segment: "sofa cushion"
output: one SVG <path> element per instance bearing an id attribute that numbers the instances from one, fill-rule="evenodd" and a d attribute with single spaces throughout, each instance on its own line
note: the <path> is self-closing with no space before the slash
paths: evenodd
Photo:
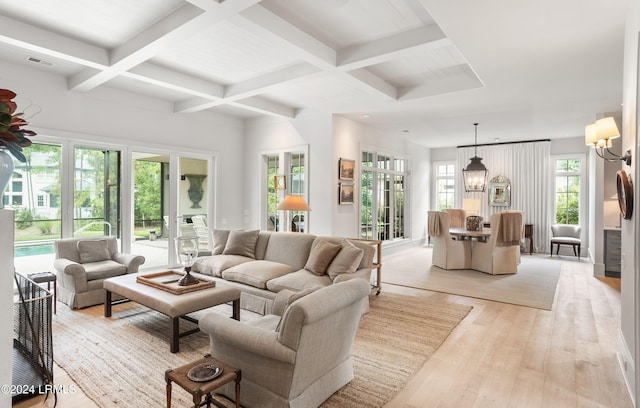
<path id="1" fill-rule="evenodd" d="M 309 256 L 304 268 L 305 269 L 317 275 L 322 275 L 326 273 L 329 266 L 342 247 L 340 245 L 329 242 L 325 240 L 316 240 L 312 246 Z"/>
<path id="2" fill-rule="evenodd" d="M 331 285 L 333 280 L 327 275 L 316 275 L 304 269 L 302 269 L 295 272 L 287 274 L 283 276 L 272 279 L 267 282 L 267 288 L 273 292 L 278 292 L 284 289 L 299 291 L 311 288 L 318 288 Z"/>
<path id="3" fill-rule="evenodd" d="M 333 281 L 339 274 L 352 273 L 356 271 L 361 261 L 364 254 L 364 250 L 355 246 L 349 241 L 345 239 L 342 243 L 340 252 L 335 257 L 327 269 L 327 273 Z"/>
<path id="4" fill-rule="evenodd" d="M 376 254 L 376 248 L 372 243 L 365 240 L 346 239 L 355 246 L 363 250 L 363 256 L 360 263 L 356 269 L 369 268 L 372 266 L 373 261 Z M 341 244 L 345 238 L 334 237 L 330 236 L 320 236 L 316 239 L 323 239 L 333 243 Z"/>
<path id="5" fill-rule="evenodd" d="M 80 263 L 100 262 L 102 261 L 111 260 L 111 255 L 108 249 L 107 240 L 81 240 L 77 242 L 77 246 L 80 258 Z"/>
<path id="6" fill-rule="evenodd" d="M 261 289 L 267 289 L 266 285 L 269 280 L 280 277 L 284 275 L 289 274 L 295 270 L 290 265 L 262 260 L 256 260 L 232 267 L 222 272 L 223 279 L 235 282 L 242 283 Z"/>
<path id="7" fill-rule="evenodd" d="M 214 229 L 213 234 L 213 246 L 212 255 L 217 255 L 222 254 L 226 246 L 227 241 L 230 231 L 231 230 Z"/>
<path id="8" fill-rule="evenodd" d="M 271 234 L 265 254 L 264 259 L 270 261 L 286 264 L 291 266 L 296 270 L 303 269 L 309 256 L 310 250 L 315 237 L 314 235 L 295 232 L 278 232 Z"/>
<path id="9" fill-rule="evenodd" d="M 111 260 L 106 260 L 104 261 L 87 263 L 82 265 L 85 270 L 87 277 L 87 281 L 91 281 L 109 278 L 111 277 L 123 275 L 127 273 L 127 267 L 124 265 Z"/>
<path id="10" fill-rule="evenodd" d="M 223 254 L 226 255 L 240 255 L 255 259 L 255 251 L 257 240 L 258 240 L 259 230 L 247 231 L 242 231 L 232 230 L 229 234 Z"/>
<path id="11" fill-rule="evenodd" d="M 252 261 L 253 259 L 244 256 L 236 255 L 217 255 L 213 256 L 205 256 L 197 258 L 192 265 L 192 271 L 219 277 L 221 277 L 223 271 L 231 267 L 244 263 Z"/>

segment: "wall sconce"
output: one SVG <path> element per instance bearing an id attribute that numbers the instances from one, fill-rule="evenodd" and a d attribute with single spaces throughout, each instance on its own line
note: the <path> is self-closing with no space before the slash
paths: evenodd
<path id="1" fill-rule="evenodd" d="M 465 192 L 484 192 L 486 187 L 486 180 L 488 171 L 482 162 L 482 158 L 477 157 L 477 129 L 478 123 L 474 123 L 475 129 L 475 141 L 474 146 L 475 150 L 474 155 L 470 160 L 470 162 L 467 167 L 463 171 L 463 176 L 465 188 Z"/>
<path id="2" fill-rule="evenodd" d="M 613 117 L 608 117 L 598 120 L 594 123 L 590 124 L 585 127 L 585 144 L 594 148 L 598 156 L 609 162 L 624 161 L 627 165 L 631 165 L 632 159 L 631 150 L 628 150 L 622 157 L 610 151 L 613 139 L 620 137 L 620 133 Z M 609 157 L 606 156 L 607 153 Z"/>

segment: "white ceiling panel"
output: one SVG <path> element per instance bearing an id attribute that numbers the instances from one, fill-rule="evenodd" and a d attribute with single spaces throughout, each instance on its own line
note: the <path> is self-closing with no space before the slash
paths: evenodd
<path id="1" fill-rule="evenodd" d="M 107 1 L 65 0 L 32 0 L 26 1 L 0 0 L 0 14 L 50 30 L 90 44 L 107 48 L 112 48 L 122 43 L 183 4 L 182 0 L 111 0 Z"/>
<path id="2" fill-rule="evenodd" d="M 389 82 L 397 87 L 402 87 L 417 86 L 426 81 L 451 78 L 460 75 L 467 65 L 467 63 L 462 55 L 453 45 L 438 48 L 421 50 L 409 56 L 388 61 L 368 67 L 368 70 Z"/>
<path id="3" fill-rule="evenodd" d="M 172 102 L 176 102 L 184 99 L 190 96 L 185 93 L 163 87 L 154 86 L 153 84 L 124 76 L 119 76 L 105 83 L 106 86 L 120 89 L 163 100 Z"/>
<path id="4" fill-rule="evenodd" d="M 280 47 L 275 46 L 266 39 L 245 31 L 231 23 L 221 22 L 208 29 L 198 33 L 176 47 L 162 51 L 152 59 L 152 62 L 225 85 L 235 84 L 273 71 L 279 68 L 290 65 L 296 62 L 295 58 Z"/>
<path id="5" fill-rule="evenodd" d="M 414 1 L 398 0 L 331 0 L 327 1 L 309 0 L 265 0 L 261 4 L 266 8 L 279 15 L 331 47 L 337 49 L 353 45 L 366 43 L 429 24 L 432 22 L 427 13 L 414 13 Z"/>
<path id="6" fill-rule="evenodd" d="M 624 34 L 627 0 L 557 2 L 553 0 L 530 2 L 447 0 L 173 0 L 0 0 L 0 61 L 41 69 L 60 76 L 68 85 L 68 92 L 88 92 L 105 85 L 159 100 L 181 114 L 209 110 L 245 119 L 261 115 L 294 118 L 308 111 L 344 115 L 360 121 L 368 113 L 367 124 L 398 132 L 430 148 L 470 143 L 473 122 L 481 123 L 479 139 L 501 137 L 501 141 L 582 136 L 585 122 L 605 113 L 621 111 Z"/>

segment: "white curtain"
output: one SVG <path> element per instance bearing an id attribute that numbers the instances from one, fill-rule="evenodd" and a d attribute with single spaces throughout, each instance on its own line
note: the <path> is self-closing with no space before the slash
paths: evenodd
<path id="1" fill-rule="evenodd" d="M 462 203 L 464 198 L 470 198 L 479 199 L 481 203 L 479 214 L 486 220 L 494 213 L 509 210 L 524 211 L 524 223 L 533 224 L 534 250 L 538 252 L 545 252 L 549 241 L 550 229 L 549 220 L 553 218 L 550 213 L 553 209 L 551 196 L 553 187 L 550 163 L 550 141 L 482 146 L 477 146 L 477 156 L 482 158 L 482 162 L 488 169 L 488 181 L 497 176 L 507 177 L 511 184 L 511 207 L 490 207 L 489 202 L 489 191 L 488 184 L 484 193 L 465 193 L 462 171 L 470 162 L 470 158 L 474 156 L 474 147 L 461 148 L 457 149 L 457 160 L 456 185 L 461 187 L 457 189 L 456 203 Z"/>

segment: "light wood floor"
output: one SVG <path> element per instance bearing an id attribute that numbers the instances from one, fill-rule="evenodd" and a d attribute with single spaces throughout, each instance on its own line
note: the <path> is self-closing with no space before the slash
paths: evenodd
<path id="1" fill-rule="evenodd" d="M 616 341 L 620 323 L 620 280 L 607 278 L 599 279 L 590 276 L 587 263 L 568 260 L 563 263 L 553 311 L 548 311 L 385 284 L 383 291 L 430 297 L 473 306 L 471 312 L 416 374 L 407 386 L 385 408 L 462 407 L 632 407 L 616 357 Z M 57 408 L 94 408 L 95 404 L 76 388 L 75 392 L 59 395 Z M 73 382 L 63 370 L 56 367 L 54 374 L 56 385 L 72 386 Z M 54 407 L 51 399 L 46 402 L 31 400 L 16 406 L 20 408 L 35 407 Z"/>

